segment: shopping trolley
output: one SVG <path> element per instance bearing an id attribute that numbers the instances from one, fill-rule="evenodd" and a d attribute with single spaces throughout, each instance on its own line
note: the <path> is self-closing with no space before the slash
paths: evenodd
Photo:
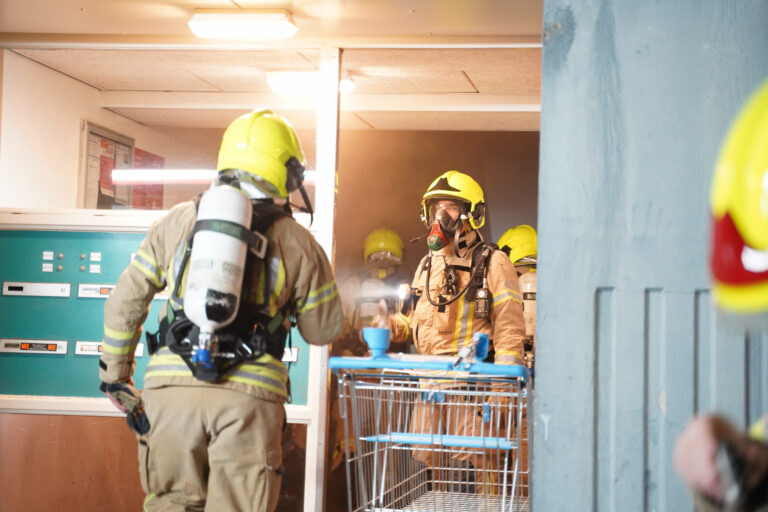
<path id="1" fill-rule="evenodd" d="M 498 365 L 476 362 L 456 364 L 456 357 L 435 357 L 404 354 L 391 354 L 365 358 L 334 357 L 330 359 L 329 366 L 338 377 L 340 415 L 344 420 L 346 467 L 348 483 L 348 505 L 351 512 L 417 511 L 421 512 L 482 511 L 528 511 L 528 436 L 527 419 L 531 413 L 527 369 L 523 366 Z"/>

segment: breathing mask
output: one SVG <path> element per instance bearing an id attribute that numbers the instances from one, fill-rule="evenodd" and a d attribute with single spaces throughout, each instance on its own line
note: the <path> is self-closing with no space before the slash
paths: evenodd
<path id="1" fill-rule="evenodd" d="M 448 245 L 450 239 L 463 230 L 463 224 L 466 217 L 466 207 L 461 203 L 449 200 L 438 200 L 429 206 L 429 218 L 430 230 L 427 239 L 427 243 L 430 250 L 435 251 L 439 250 Z"/>

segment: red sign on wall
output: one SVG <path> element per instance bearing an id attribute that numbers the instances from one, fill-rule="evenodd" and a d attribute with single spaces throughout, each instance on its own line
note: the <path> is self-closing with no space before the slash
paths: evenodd
<path id="1" fill-rule="evenodd" d="M 134 185 L 132 192 L 132 207 L 136 209 L 163 209 L 163 184 L 150 184 L 148 185 Z M 137 148 L 134 151 L 134 168 L 148 169 L 153 168 L 160 169 L 164 168 L 164 158 Z"/>

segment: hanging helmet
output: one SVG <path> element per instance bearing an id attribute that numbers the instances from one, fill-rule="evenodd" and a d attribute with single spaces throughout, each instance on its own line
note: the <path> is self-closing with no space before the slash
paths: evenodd
<path id="1" fill-rule="evenodd" d="M 515 264 L 521 259 L 528 256 L 535 256 L 537 253 L 537 233 L 535 229 L 529 225 L 519 225 L 508 230 L 499 238 L 498 243 L 499 249 L 507 253 L 512 263 Z"/>
<path id="2" fill-rule="evenodd" d="M 288 197 L 288 193 L 296 189 L 303 178 L 304 168 L 304 155 L 299 141 L 291 125 L 284 117 L 265 109 L 251 112 L 235 119 L 224 133 L 219 155 L 217 168 L 219 172 L 230 170 L 241 170 L 251 174 L 257 186 L 270 197 Z"/>
<path id="3" fill-rule="evenodd" d="M 433 181 L 423 196 L 422 203 L 422 220 L 429 228 L 429 204 L 434 200 L 447 199 L 459 201 L 465 204 L 470 226 L 474 229 L 478 229 L 484 225 L 485 219 L 485 207 L 483 190 L 477 182 L 468 175 L 455 170 L 451 170 L 446 172 Z"/>
<path id="4" fill-rule="evenodd" d="M 380 228 L 371 232 L 367 237 L 364 244 L 364 262 L 367 262 L 371 254 L 378 252 L 387 252 L 401 260 L 403 256 L 403 242 L 399 235 L 395 232 L 386 228 Z"/>
<path id="5" fill-rule="evenodd" d="M 756 313 L 768 310 L 768 81 L 766 81 L 744 106 L 732 126 L 721 149 L 714 175 L 710 198 L 713 227 L 711 241 L 711 268 L 714 279 L 714 297 L 718 305 L 727 310 L 740 313 Z"/>

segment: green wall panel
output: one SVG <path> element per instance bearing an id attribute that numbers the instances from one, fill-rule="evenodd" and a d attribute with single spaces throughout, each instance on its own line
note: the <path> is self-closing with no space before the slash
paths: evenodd
<path id="1" fill-rule="evenodd" d="M 0 282 L 14 282 L 71 283 L 71 292 L 68 298 L 14 296 L 0 295 L 0 338 L 68 341 L 68 353 L 59 355 L 0 353 L 0 394 L 75 397 L 99 397 L 98 357 L 91 355 L 75 355 L 75 341 L 101 341 L 102 334 L 104 298 L 78 298 L 78 284 L 115 284 L 145 235 L 138 233 L 82 232 L 76 231 L 0 231 Z M 293 404 L 307 404 L 308 347 L 295 328 L 292 337 L 292 345 L 298 348 L 299 361 L 290 365 Z M 156 331 L 158 313 L 165 305 L 165 301 L 157 299 L 152 302 L 143 330 Z M 143 388 L 143 376 L 150 356 L 145 351 L 144 356 L 136 358 L 135 384 Z M 44 251 L 54 252 L 54 272 L 42 272 Z M 99 273 L 89 273 L 91 263 L 102 265 Z M 90 262 L 91 252 L 101 253 L 101 261 Z"/>

